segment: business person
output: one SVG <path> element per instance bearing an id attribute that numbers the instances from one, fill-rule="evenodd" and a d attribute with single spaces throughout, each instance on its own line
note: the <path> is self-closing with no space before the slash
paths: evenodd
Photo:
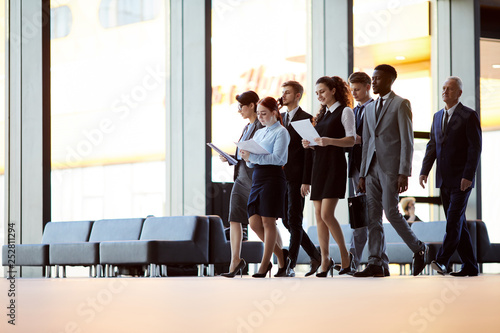
<path id="1" fill-rule="evenodd" d="M 248 166 L 254 168 L 253 180 L 247 208 L 251 228 L 264 243 L 264 252 L 258 272 L 252 277 L 260 278 L 266 276 L 267 272 L 271 273 L 272 265 L 270 261 L 273 251 L 277 256 L 279 264 L 279 269 L 276 276 L 283 276 L 286 271 L 286 251 L 282 250 L 281 239 L 276 224 L 276 219 L 285 216 L 283 211 L 286 192 L 286 183 L 283 168 L 287 161 L 290 138 L 287 130 L 283 127 L 277 101 L 270 96 L 258 101 L 257 110 L 258 119 L 265 128 L 258 130 L 252 138 L 270 153 L 266 155 L 257 155 L 244 150 L 239 151 L 242 157 L 246 162 Z"/>
<path id="2" fill-rule="evenodd" d="M 221 276 L 232 278 L 237 274 L 243 270 L 246 265 L 245 260 L 240 257 L 242 244 L 243 232 L 243 225 L 248 225 L 247 203 L 250 192 L 252 181 L 253 168 L 249 168 L 241 157 L 237 147 L 234 157 L 238 162 L 234 169 L 234 184 L 231 191 L 229 212 L 230 230 L 231 261 L 228 273 L 222 273 Z M 236 96 L 238 104 L 238 111 L 243 118 L 250 121 L 245 127 L 239 141 L 246 141 L 253 137 L 256 131 L 264 126 L 257 120 L 257 115 L 256 110 L 259 97 L 254 91 L 247 91 Z M 225 162 L 228 161 L 220 154 L 220 159 Z"/>
<path id="3" fill-rule="evenodd" d="M 350 75 L 348 80 L 353 97 L 358 104 L 353 109 L 356 127 L 356 138 L 355 145 L 349 150 L 348 161 L 348 177 L 351 178 L 354 189 L 357 193 L 357 189 L 359 181 L 359 175 L 361 167 L 362 153 L 362 139 L 364 112 L 367 105 L 373 102 L 373 98 L 370 96 L 371 82 L 370 76 L 364 72 L 355 72 Z M 358 267 L 360 262 L 363 251 L 368 238 L 368 227 L 359 228 L 353 229 L 353 234 L 351 239 L 350 250 L 354 257 L 354 267 Z"/>
<path id="4" fill-rule="evenodd" d="M 393 66 L 383 64 L 376 67 L 372 76 L 373 93 L 380 95 L 377 101 L 370 104 L 366 107 L 363 128 L 363 143 L 359 187 L 361 192 L 366 192 L 369 218 L 368 233 L 369 233 L 368 248 L 370 254 L 367 267 L 363 271 L 355 273 L 354 277 L 384 277 L 384 266 L 388 265 L 389 260 L 384 252 L 385 246 L 385 240 L 382 222 L 382 210 L 398 234 L 414 253 L 413 262 L 413 275 L 419 275 L 425 266 L 426 245 L 417 238 L 404 218 L 399 211 L 399 194 L 407 190 L 408 186 L 408 178 L 411 174 L 411 169 L 413 150 L 413 139 L 412 116 L 410 102 L 395 94 L 392 90 L 392 85 L 397 77 L 397 73 Z"/>
<path id="5" fill-rule="evenodd" d="M 294 268 L 296 264 L 300 247 L 301 245 L 310 258 L 310 270 L 304 276 L 309 276 L 315 274 L 321 263 L 321 255 L 304 230 L 302 224 L 303 220 L 304 198 L 310 193 L 312 158 L 306 158 L 306 153 L 310 153 L 310 150 L 306 150 L 302 145 L 302 140 L 291 124 L 292 122 L 306 119 L 311 121 L 313 116 L 303 110 L 299 105 L 304 90 L 301 84 L 296 81 L 286 81 L 281 85 L 282 91 L 283 106 L 287 106 L 287 110 L 281 114 L 284 124 L 290 136 L 290 143 L 288 146 L 288 160 L 284 168 L 286 178 L 287 194 L 285 197 L 285 213 L 282 220 L 285 227 L 289 230 L 290 234 L 289 252 L 287 260 L 287 276 L 295 276 Z"/>
<path id="6" fill-rule="evenodd" d="M 479 271 L 476 258 L 474 254 L 470 234 L 467 226 L 465 214 L 468 200 L 474 184 L 476 170 L 478 165 L 482 147 L 482 137 L 479 116 L 475 111 L 463 105 L 459 100 L 462 93 L 462 82 L 459 77 L 451 76 L 444 82 L 442 90 L 442 98 L 445 103 L 445 108 L 434 114 L 430 139 L 428 143 L 419 178 L 420 185 L 424 188 L 434 160 L 437 164 L 436 173 L 436 187 L 440 189 L 440 194 L 447 220 L 446 231 L 442 245 L 437 254 L 436 259 L 432 261 L 431 267 L 441 274 L 446 274 L 452 254 L 457 250 L 462 262 L 462 267 L 460 271 L 451 273 L 452 276 L 477 276 Z"/>
<path id="7" fill-rule="evenodd" d="M 335 216 L 335 210 L 339 199 L 345 196 L 347 176 L 347 165 L 344 151 L 344 147 L 350 147 L 354 146 L 356 136 L 354 114 L 351 108 L 352 104 L 352 96 L 346 83 L 339 76 L 329 77 L 320 77 L 316 82 L 316 94 L 321 107 L 316 119 L 315 127 L 320 137 L 313 139 L 318 146 L 310 146 L 310 142 L 302 139 L 303 147 L 308 148 L 314 148 L 313 157 L 312 180 L 310 197 L 314 204 L 322 262 L 321 267 L 322 271 L 316 274 L 317 277 L 326 277 L 328 273 L 332 274 L 334 263 L 329 254 L 329 232 L 339 246 L 342 264 L 339 273 L 340 275 L 352 272 L 353 256 L 347 251 L 342 230 L 338 221 Z"/>

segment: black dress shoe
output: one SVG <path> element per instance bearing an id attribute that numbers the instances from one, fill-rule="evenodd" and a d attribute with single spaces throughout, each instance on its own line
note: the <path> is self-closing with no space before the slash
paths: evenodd
<path id="1" fill-rule="evenodd" d="M 350 261 L 349 262 L 349 266 L 345 268 L 343 268 L 339 271 L 339 275 L 350 274 L 348 275 L 353 275 L 355 271 L 354 264 L 353 259 L 354 261 L 354 257 L 352 253 L 349 253 L 349 257 Z"/>
<path id="2" fill-rule="evenodd" d="M 276 277 L 286 277 L 287 275 L 288 261 L 288 257 L 289 251 L 285 249 L 282 249 L 283 255 L 285 261 L 285 265 L 283 267 L 279 267 L 278 272 L 273 276 Z"/>
<path id="3" fill-rule="evenodd" d="M 320 261 L 315 259 L 311 259 L 310 266 L 310 271 L 305 274 L 306 277 L 315 274 L 320 266 L 321 266 L 321 262 Z"/>
<path id="4" fill-rule="evenodd" d="M 418 275 L 422 272 L 425 267 L 426 263 L 426 258 L 428 250 L 428 246 L 424 244 L 424 250 L 422 250 L 414 254 L 413 259 L 413 276 L 417 276 Z"/>
<path id="5" fill-rule="evenodd" d="M 363 271 L 354 273 L 353 276 L 356 277 L 384 277 L 384 270 L 383 266 L 374 265 L 372 264 L 368 264 L 366 268 Z"/>
<path id="6" fill-rule="evenodd" d="M 221 276 L 230 278 L 234 278 L 237 273 L 239 272 L 239 273 L 242 278 L 242 270 L 245 268 L 246 264 L 245 260 L 243 259 L 241 259 L 239 263 L 234 270 L 234 271 L 226 273 L 222 273 Z"/>
<path id="7" fill-rule="evenodd" d="M 437 271 L 437 273 L 441 275 L 445 275 L 447 272 L 446 266 L 442 264 L 441 264 L 435 260 L 434 259 L 431 263 L 431 268 Z"/>
<path id="8" fill-rule="evenodd" d="M 265 272 L 263 273 L 256 273 L 252 275 L 252 277 L 257 278 L 265 278 L 268 272 L 269 272 L 269 278 L 271 278 L 271 275 L 272 263 L 269 263 L 267 267 Z"/>
<path id="9" fill-rule="evenodd" d="M 385 277 L 389 277 L 390 275 L 389 267 L 387 266 L 388 267 L 383 266 L 384 271 L 384 275 Z"/>
<path id="10" fill-rule="evenodd" d="M 327 270 L 326 270 L 322 272 L 318 272 L 316 275 L 316 277 L 318 277 L 323 278 L 328 276 L 329 273 L 332 277 L 333 275 L 333 270 L 334 262 L 332 258 L 330 258 L 330 262 L 328 267 Z"/>
<path id="11" fill-rule="evenodd" d="M 463 269 L 457 272 L 453 272 L 449 274 L 452 276 L 458 277 L 473 276 L 478 276 L 479 274 L 479 272 L 477 270 L 473 269 L 467 269 L 463 268 Z"/>

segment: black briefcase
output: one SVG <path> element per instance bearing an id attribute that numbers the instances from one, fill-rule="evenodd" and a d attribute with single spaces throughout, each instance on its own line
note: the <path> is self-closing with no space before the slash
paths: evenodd
<path id="1" fill-rule="evenodd" d="M 366 195 L 365 194 L 357 196 L 348 198 L 348 202 L 349 218 L 351 228 L 354 229 L 365 227 L 368 225 L 368 211 L 367 206 Z"/>

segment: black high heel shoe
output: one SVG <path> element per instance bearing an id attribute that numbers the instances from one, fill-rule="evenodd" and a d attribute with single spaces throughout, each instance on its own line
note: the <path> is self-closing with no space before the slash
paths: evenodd
<path id="1" fill-rule="evenodd" d="M 353 265 L 353 261 L 354 257 L 352 253 L 349 253 L 350 263 L 349 261 L 349 266 L 345 268 L 343 268 L 339 271 L 339 275 L 350 274 L 354 274 L 355 270 Z"/>
<path id="2" fill-rule="evenodd" d="M 256 273 L 252 275 L 252 277 L 257 278 L 265 278 L 268 272 L 269 272 L 269 276 L 271 279 L 271 275 L 272 263 L 270 262 L 265 272 L 263 273 Z"/>
<path id="3" fill-rule="evenodd" d="M 235 276 L 238 272 L 239 271 L 241 278 L 242 276 L 242 270 L 246 267 L 246 263 L 244 259 L 241 259 L 239 263 L 234 270 L 234 271 L 226 273 L 222 273 L 221 276 L 231 278 L 235 277 Z"/>
<path id="4" fill-rule="evenodd" d="M 287 275 L 287 260 L 289 252 L 288 250 L 284 249 L 282 249 L 283 255 L 285 262 L 285 263 L 284 267 L 280 267 L 278 270 L 278 272 L 273 276 L 276 277 L 286 277 Z"/>
<path id="5" fill-rule="evenodd" d="M 328 267 L 326 271 L 320 272 L 316 274 L 316 277 L 327 277 L 329 272 L 333 277 L 333 272 L 334 262 L 332 258 L 330 258 L 330 262 Z"/>

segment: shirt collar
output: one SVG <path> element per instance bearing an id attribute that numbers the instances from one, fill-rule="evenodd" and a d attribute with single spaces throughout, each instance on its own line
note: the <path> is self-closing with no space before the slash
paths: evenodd
<path id="1" fill-rule="evenodd" d="M 446 109 L 446 105 L 444 109 L 448 114 L 450 118 L 453 114 L 455 110 L 459 103 L 458 101 L 457 104 L 456 104 L 448 110 Z"/>
<path id="2" fill-rule="evenodd" d="M 287 111 L 287 116 L 289 119 L 289 121 L 293 121 L 292 120 L 295 114 L 299 108 L 299 106 L 298 106 L 292 110 L 288 112 Z"/>
<path id="3" fill-rule="evenodd" d="M 379 99 L 381 98 L 384 99 L 385 102 L 389 97 L 392 92 L 391 90 L 390 92 L 383 96 L 380 96 Z"/>
<path id="4" fill-rule="evenodd" d="M 359 102 L 357 106 L 360 107 L 366 107 L 366 105 L 367 105 L 372 102 L 373 102 L 373 98 L 371 98 L 363 104 L 361 105 Z"/>
<path id="5" fill-rule="evenodd" d="M 329 109 L 328 107 L 326 112 L 330 112 L 333 113 L 337 107 L 338 108 L 341 105 L 339 101 L 336 101 Z"/>

